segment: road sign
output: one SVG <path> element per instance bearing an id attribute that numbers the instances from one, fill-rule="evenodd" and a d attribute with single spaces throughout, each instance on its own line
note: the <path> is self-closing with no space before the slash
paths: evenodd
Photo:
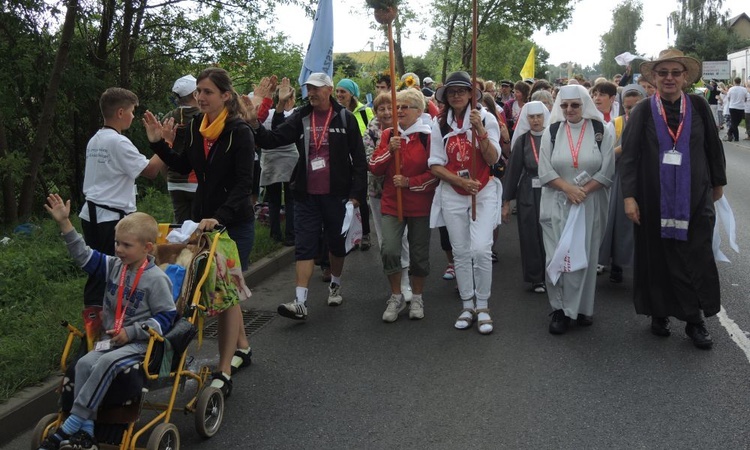
<path id="1" fill-rule="evenodd" d="M 704 61 L 702 68 L 702 75 L 704 79 L 717 79 L 726 80 L 731 78 L 731 69 L 729 61 Z"/>

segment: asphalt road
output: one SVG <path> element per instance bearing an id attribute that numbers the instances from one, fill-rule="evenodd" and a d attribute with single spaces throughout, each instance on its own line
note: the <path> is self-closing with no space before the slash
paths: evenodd
<path id="1" fill-rule="evenodd" d="M 547 333 L 550 309 L 545 295 L 531 293 L 521 274 L 516 222 L 501 228 L 490 306 L 496 329 L 491 336 L 480 336 L 475 327 L 461 332 L 452 327 L 461 307 L 453 283 L 440 279 L 445 262 L 437 233 L 432 234 L 432 272 L 425 293 L 425 320 L 411 322 L 405 314 L 392 325 L 380 321 L 388 291 L 376 248 L 348 256 L 343 281 L 344 305 L 334 308 L 326 306 L 327 287 L 314 276 L 308 303 L 310 312 L 306 323 L 277 317 L 251 337 L 254 353 L 254 365 L 235 376 L 234 394 L 228 399 L 224 424 L 218 434 L 207 441 L 197 437 L 191 417 L 175 415 L 184 449 L 289 449 L 484 448 L 541 449 L 663 448 L 750 449 L 750 415 L 747 407 L 750 396 L 750 355 L 743 350 L 750 325 L 748 298 L 750 259 L 747 252 L 735 254 L 723 246 L 733 264 L 720 264 L 724 315 L 707 321 L 715 343 L 713 351 L 698 351 L 684 334 L 681 323 L 673 321 L 673 336 L 661 339 L 650 334 L 648 318 L 636 316 L 631 301 L 631 272 L 626 270 L 624 284 L 611 284 L 606 275 L 598 279 L 594 326 L 572 329 L 563 337 Z M 750 140 L 726 145 L 730 185 L 724 190 L 736 215 L 741 249 L 750 241 L 750 185 Z M 294 298 L 294 274 L 292 265 L 259 285 L 247 307 L 274 312 L 276 305 Z M 210 360 L 215 357 L 215 342 L 208 340 L 199 354 Z M 29 432 L 5 448 L 28 448 Z"/>

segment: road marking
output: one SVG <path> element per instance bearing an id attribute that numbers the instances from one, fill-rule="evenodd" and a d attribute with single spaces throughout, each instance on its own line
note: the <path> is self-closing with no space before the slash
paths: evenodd
<path id="1" fill-rule="evenodd" d="M 730 337 L 745 354 L 750 363 L 750 339 L 744 331 L 737 325 L 735 321 L 728 317 L 724 308 L 722 307 L 717 315 L 721 324 L 727 331 Z"/>

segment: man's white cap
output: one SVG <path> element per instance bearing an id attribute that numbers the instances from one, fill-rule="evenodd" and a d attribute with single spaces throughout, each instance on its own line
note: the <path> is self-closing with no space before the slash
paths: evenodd
<path id="1" fill-rule="evenodd" d="M 423 81 L 424 85 L 429 85 L 433 83 L 434 83 L 434 81 L 433 79 L 429 77 L 425 77 Z"/>
<path id="2" fill-rule="evenodd" d="M 330 77 L 325 73 L 319 72 L 311 73 L 304 84 L 319 87 L 327 86 L 329 87 L 333 87 L 333 83 Z"/>
<path id="3" fill-rule="evenodd" d="M 197 88 L 196 82 L 196 78 L 191 75 L 186 75 L 176 80 L 171 91 L 181 97 L 185 97 L 192 94 Z"/>

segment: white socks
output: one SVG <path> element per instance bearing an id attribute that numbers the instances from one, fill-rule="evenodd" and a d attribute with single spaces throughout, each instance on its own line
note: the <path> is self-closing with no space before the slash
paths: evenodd
<path id="1" fill-rule="evenodd" d="M 308 291 L 308 288 L 301 287 L 297 286 L 299 287 L 296 287 L 296 302 L 304 304 L 306 303 Z"/>
<path id="2" fill-rule="evenodd" d="M 340 286 L 341 284 L 341 276 L 336 276 L 332 275 L 331 278 L 331 284 L 336 284 Z"/>

